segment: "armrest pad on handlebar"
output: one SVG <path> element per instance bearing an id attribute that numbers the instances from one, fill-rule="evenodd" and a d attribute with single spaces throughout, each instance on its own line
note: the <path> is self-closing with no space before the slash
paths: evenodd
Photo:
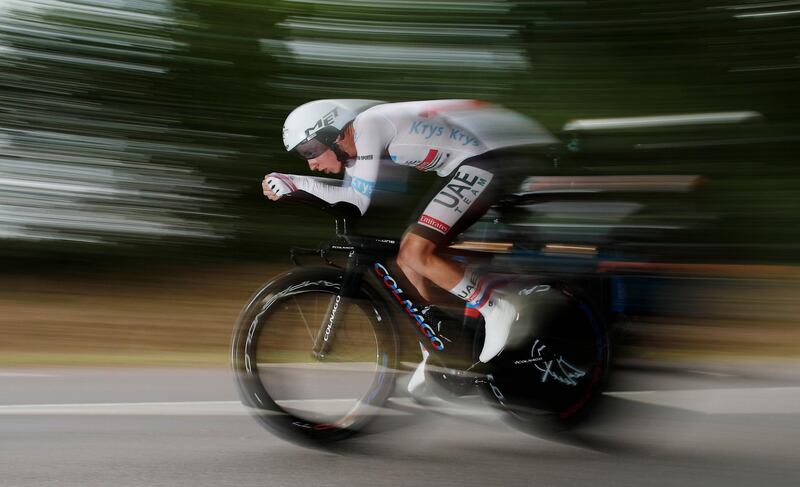
<path id="1" fill-rule="evenodd" d="M 351 219 L 361 217 L 360 211 L 356 205 L 345 202 L 330 203 L 312 194 L 302 190 L 298 190 L 282 197 L 280 200 L 291 203 L 300 203 L 310 205 L 327 213 L 335 217 L 343 217 Z"/>
<path id="2" fill-rule="evenodd" d="M 330 203 L 312 194 L 302 190 L 299 190 L 282 197 L 279 201 L 303 203 L 321 210 L 334 217 L 336 221 L 336 231 L 337 235 L 344 235 L 352 231 L 356 220 L 361 216 L 360 211 L 356 205 L 345 202 Z"/>
<path id="3" fill-rule="evenodd" d="M 297 203 L 306 204 L 321 209 L 331 204 L 314 195 L 303 190 L 298 190 L 283 196 L 277 201 L 287 203 Z"/>

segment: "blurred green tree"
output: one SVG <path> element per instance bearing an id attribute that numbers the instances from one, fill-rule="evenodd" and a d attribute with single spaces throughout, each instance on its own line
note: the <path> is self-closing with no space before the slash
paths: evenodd
<path id="1" fill-rule="evenodd" d="M 799 228 L 797 144 L 800 79 L 800 17 L 781 4 L 680 0 L 666 4 L 641 1 L 547 2 L 496 0 L 120 0 L 111 5 L 99 0 L 9 0 L 0 7 L 0 134 L 0 251 L 8 255 L 38 256 L 66 252 L 71 255 L 204 256 L 217 258 L 270 257 L 290 239 L 305 245 L 330 233 L 325 216 L 266 203 L 260 195 L 259 181 L 268 171 L 303 172 L 303 163 L 286 156 L 279 139 L 283 118 L 296 105 L 315 98 L 348 97 L 400 100 L 467 97 L 495 101 L 537 118 L 568 141 L 576 135 L 560 131 L 569 119 L 755 109 L 766 117 L 758 125 L 578 133 L 581 150 L 559 168 L 566 174 L 701 173 L 711 181 L 697 198 L 701 210 L 689 219 L 704 219 L 713 228 L 680 237 L 694 243 L 735 245 L 725 258 L 796 259 Z M 366 226 L 389 233 L 402 230 L 407 211 L 399 207 L 390 217 L 369 215 Z M 411 195 L 418 195 L 436 178 L 415 174 L 410 177 Z M 677 212 L 666 202 L 653 198 L 652 207 Z"/>

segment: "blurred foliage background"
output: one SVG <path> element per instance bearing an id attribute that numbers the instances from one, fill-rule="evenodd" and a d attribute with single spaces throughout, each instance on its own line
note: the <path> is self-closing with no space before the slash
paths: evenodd
<path id="1" fill-rule="evenodd" d="M 534 169 L 539 174 L 576 176 L 693 174 L 703 176 L 704 185 L 690 193 L 643 192 L 629 196 L 642 208 L 622 221 L 594 212 L 546 215 L 549 232 L 555 239 L 575 236 L 558 226 L 563 219 L 593 226 L 654 230 L 639 248 L 648 260 L 797 264 L 800 238 L 800 169 L 798 165 L 800 78 L 800 2 L 735 0 L 591 0 L 0 0 L 0 304 L 0 363 L 224 363 L 230 327 L 249 293 L 285 264 L 288 245 L 311 245 L 333 233 L 325 214 L 266 202 L 259 183 L 267 172 L 309 173 L 301 162 L 285 154 L 279 137 L 283 120 L 292 108 L 311 99 L 351 97 L 399 101 L 444 98 L 478 98 L 508 106 L 540 121 L 564 142 L 557 166 Z M 689 288 L 677 280 L 660 308 L 690 317 L 687 334 L 668 317 L 656 343 L 730 352 L 753 346 L 752 323 L 759 319 L 759 335 L 769 353 L 796 354 L 796 271 L 766 266 L 740 268 L 736 277 L 756 278 L 755 284 L 712 280 Z M 563 130 L 574 119 L 743 111 L 761 112 L 762 118 L 744 123 L 577 131 Z M 367 214 L 361 229 L 371 233 L 399 234 L 417 200 L 437 179 L 434 175 L 408 171 L 399 181 L 405 196 Z M 764 327 L 763 297 L 770 296 L 771 328 Z M 793 283 L 757 279 L 788 273 Z"/>
<path id="2" fill-rule="evenodd" d="M 17 258 L 85 260 L 134 256 L 138 259 L 270 259 L 289 243 L 307 244 L 331 233 L 325 217 L 310 210 L 271 206 L 260 196 L 259 181 L 269 171 L 308 173 L 302 163 L 284 155 L 279 136 L 283 119 L 292 108 L 311 99 L 331 97 L 375 98 L 390 101 L 469 97 L 497 102 L 540 120 L 572 148 L 553 174 L 701 174 L 707 179 L 695 207 L 704 228 L 675 238 L 720 249 L 726 259 L 796 261 L 800 202 L 797 159 L 800 88 L 800 2 L 651 1 L 367 0 L 0 0 L 0 253 L 10 262 Z M 571 119 L 727 111 L 752 109 L 764 115 L 761 121 L 741 125 L 617 131 L 565 134 L 561 127 Z M 401 231 L 408 216 L 406 211 L 390 219 L 372 214 L 365 224 L 393 234 Z M 416 196 L 435 181 L 434 175 L 409 175 L 409 193 Z"/>

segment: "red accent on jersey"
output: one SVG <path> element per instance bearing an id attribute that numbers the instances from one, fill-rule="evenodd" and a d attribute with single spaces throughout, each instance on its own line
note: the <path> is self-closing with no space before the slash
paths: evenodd
<path id="1" fill-rule="evenodd" d="M 448 231 L 451 227 L 445 223 L 437 219 L 425 214 L 423 214 L 419 219 L 419 223 L 430 227 L 444 234 Z"/>
<path id="2" fill-rule="evenodd" d="M 425 157 L 415 168 L 418 170 L 423 171 L 432 165 L 436 163 L 440 158 L 436 156 L 439 154 L 439 151 L 435 149 L 430 149 Z"/>
<path id="3" fill-rule="evenodd" d="M 430 117 L 435 116 L 444 112 L 450 111 L 481 108 L 490 105 L 490 103 L 479 100 L 466 100 L 464 101 L 456 102 L 433 109 L 427 110 L 420 113 L 420 116 L 425 117 Z"/>
<path id="4" fill-rule="evenodd" d="M 434 149 L 430 149 L 425 158 L 423 159 L 422 164 L 424 164 L 432 162 L 437 154 L 438 154 L 438 150 Z"/>

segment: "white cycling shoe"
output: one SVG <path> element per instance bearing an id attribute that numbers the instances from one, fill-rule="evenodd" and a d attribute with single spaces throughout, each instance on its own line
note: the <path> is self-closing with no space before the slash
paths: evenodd
<path id="1" fill-rule="evenodd" d="M 519 316 L 517 311 L 513 304 L 502 298 L 493 298 L 493 309 L 484 316 L 485 324 L 485 341 L 478 359 L 485 364 L 490 361 L 502 351 L 509 336 L 513 323 L 517 320 Z"/>
<path id="2" fill-rule="evenodd" d="M 479 360 L 484 363 L 489 362 L 502 351 L 510 334 L 512 325 L 519 317 L 518 313 L 513 304 L 500 297 L 492 299 L 492 310 L 484 316 L 485 324 L 485 338 Z M 420 345 L 423 360 L 418 364 L 407 385 L 407 391 L 413 396 L 421 394 L 425 383 L 425 367 L 430 353 Z"/>
<path id="3" fill-rule="evenodd" d="M 429 352 L 421 347 L 421 350 L 423 358 L 421 362 L 417 366 L 408 383 L 407 390 L 412 396 L 422 393 L 423 388 L 425 381 L 425 368 L 427 360 L 429 356 Z"/>

